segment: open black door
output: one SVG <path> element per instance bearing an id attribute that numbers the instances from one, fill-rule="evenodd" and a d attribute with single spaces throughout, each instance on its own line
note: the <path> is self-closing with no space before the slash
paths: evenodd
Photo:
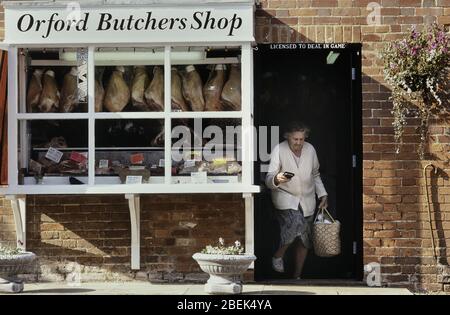
<path id="1" fill-rule="evenodd" d="M 329 210 L 342 224 L 341 232 L 342 254 L 332 258 L 321 258 L 314 255 L 313 251 L 309 252 L 302 277 L 306 279 L 362 279 L 362 189 L 361 74 L 361 45 L 357 44 L 262 44 L 257 46 L 254 53 L 255 69 L 255 122 L 259 127 L 268 125 L 270 139 L 270 126 L 280 126 L 279 141 L 281 141 L 283 126 L 289 121 L 294 119 L 302 121 L 311 128 L 311 134 L 307 140 L 315 147 L 318 155 L 322 180 L 329 195 Z M 272 210 L 270 191 L 264 187 L 255 200 L 255 253 L 258 258 L 255 264 L 255 280 L 281 279 L 290 278 L 293 270 L 293 261 L 292 252 L 288 251 L 285 258 L 286 274 L 278 274 L 271 269 L 271 258 L 278 245 L 279 239 L 278 225 Z M 269 162 L 261 159 L 255 165 L 255 182 L 264 185 L 265 167 Z M 262 138 L 259 132 L 259 153 L 266 144 L 269 152 L 275 144 Z"/>

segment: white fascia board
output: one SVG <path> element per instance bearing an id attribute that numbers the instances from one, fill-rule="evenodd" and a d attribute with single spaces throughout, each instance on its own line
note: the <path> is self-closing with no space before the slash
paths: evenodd
<path id="1" fill-rule="evenodd" d="M 77 3 L 81 6 L 194 6 L 198 5 L 202 6 L 207 5 L 228 5 L 245 4 L 251 6 L 255 4 L 255 0 L 78 0 Z M 11 0 L 5 0 L 0 3 L 6 8 L 15 7 L 13 8 L 22 7 L 65 7 L 73 1 L 63 0 L 21 0 L 17 1 Z"/>
<path id="2" fill-rule="evenodd" d="M 87 185 L 32 185 L 12 186 L 0 188 L 0 195 L 9 195 L 28 194 L 26 195 L 42 194 L 46 195 L 69 194 L 184 194 L 197 193 L 201 194 L 220 193 L 246 193 L 251 194 L 260 192 L 260 187 L 256 185 L 230 184 L 142 184 L 134 185 L 97 185 L 93 186 Z"/>

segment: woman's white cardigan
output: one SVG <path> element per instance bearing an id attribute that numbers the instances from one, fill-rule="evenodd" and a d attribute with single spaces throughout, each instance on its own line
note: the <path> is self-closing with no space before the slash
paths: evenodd
<path id="1" fill-rule="evenodd" d="M 286 140 L 276 146 L 271 153 L 271 159 L 266 179 L 266 186 L 272 190 L 272 200 L 276 208 L 280 210 L 291 209 L 298 209 L 299 203 L 304 212 L 304 217 L 309 216 L 314 214 L 316 203 L 315 193 L 320 198 L 328 194 L 327 193 L 321 180 L 319 170 L 319 163 L 315 149 L 310 143 L 304 142 L 298 167 L 293 154 Z M 289 182 L 275 185 L 274 181 L 275 177 L 278 173 L 287 171 L 296 174 Z"/>

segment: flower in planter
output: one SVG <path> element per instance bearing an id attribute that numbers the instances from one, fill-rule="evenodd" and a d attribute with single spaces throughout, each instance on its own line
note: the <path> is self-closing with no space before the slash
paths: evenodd
<path id="1" fill-rule="evenodd" d="M 383 51 L 382 56 L 384 64 L 384 74 L 386 82 L 392 86 L 392 96 L 393 108 L 392 113 L 394 117 L 393 124 L 398 153 L 402 139 L 404 127 L 407 123 L 406 117 L 420 118 L 420 125 L 418 129 L 421 139 L 417 152 L 422 160 L 424 156 L 424 146 L 428 137 L 428 121 L 431 115 L 445 112 L 442 95 L 446 93 L 445 87 L 448 82 L 448 68 L 450 64 L 450 36 L 445 30 L 437 25 L 433 24 L 425 28 L 420 32 L 413 27 L 406 38 L 389 43 Z"/>
<path id="2" fill-rule="evenodd" d="M 17 248 L 13 248 L 0 246 L 0 258 L 8 258 L 12 256 L 15 256 L 22 253 L 24 252 Z"/>
<path id="3" fill-rule="evenodd" d="M 192 257 L 196 260 L 202 270 L 210 275 L 209 279 L 205 285 L 205 290 L 207 293 L 222 294 L 227 293 L 238 294 L 242 292 L 242 281 L 244 273 L 256 258 L 253 254 L 245 254 L 240 242 L 235 240 L 234 245 L 226 246 L 223 238 L 219 238 L 218 246 L 209 245 L 199 253 L 195 253 Z"/>
<path id="4" fill-rule="evenodd" d="M 244 249 L 239 241 L 235 241 L 234 245 L 229 246 L 225 246 L 225 242 L 223 238 L 220 237 L 218 246 L 207 245 L 206 248 L 201 251 L 201 253 L 206 254 L 230 255 L 240 255 L 244 254 Z"/>

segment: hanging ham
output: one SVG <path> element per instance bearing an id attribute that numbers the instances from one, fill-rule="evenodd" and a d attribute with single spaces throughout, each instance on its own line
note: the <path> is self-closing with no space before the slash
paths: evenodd
<path id="1" fill-rule="evenodd" d="M 98 112 L 102 112 L 103 108 L 103 103 L 105 92 L 102 84 L 99 80 L 95 80 L 95 111 Z"/>
<path id="2" fill-rule="evenodd" d="M 214 69 L 210 73 L 209 77 L 203 89 L 203 93 L 205 100 L 205 111 L 222 111 L 222 105 L 220 99 L 225 79 L 225 65 L 216 65 Z"/>
<path id="3" fill-rule="evenodd" d="M 103 104 L 105 93 L 105 91 L 103 85 L 103 78 L 104 68 L 98 68 L 97 70 L 96 68 L 95 79 L 95 112 L 102 112 L 103 110 Z"/>
<path id="4" fill-rule="evenodd" d="M 193 65 L 190 65 L 185 68 L 186 72 L 182 76 L 182 89 L 184 97 L 188 104 L 192 109 L 194 111 L 204 111 L 205 107 L 205 102 L 202 89 L 203 85 L 201 78 L 199 74 Z"/>
<path id="5" fill-rule="evenodd" d="M 185 101 L 183 95 L 181 78 L 176 68 L 172 68 L 171 71 L 171 102 L 172 110 L 177 111 L 188 111 L 190 110 Z"/>
<path id="6" fill-rule="evenodd" d="M 231 68 L 228 81 L 225 84 L 222 93 L 221 97 L 225 110 L 240 111 L 241 109 L 241 73 L 239 65 L 233 64 Z"/>
<path id="7" fill-rule="evenodd" d="M 107 110 L 111 112 L 121 112 L 128 103 L 130 99 L 130 90 L 123 77 L 123 74 L 125 71 L 124 67 L 118 66 L 113 72 L 111 76 L 107 87 L 104 101 L 104 105 Z"/>
<path id="8" fill-rule="evenodd" d="M 37 109 L 39 102 L 40 96 L 42 92 L 42 78 L 43 70 L 39 69 L 36 69 L 33 73 L 33 74 L 29 83 L 27 94 L 27 112 L 31 113 L 32 112 L 36 112 L 39 110 Z"/>
<path id="9" fill-rule="evenodd" d="M 77 69 L 76 67 L 72 67 L 70 72 L 65 75 L 61 92 L 60 111 L 65 113 L 72 112 L 78 105 L 78 94 Z"/>
<path id="10" fill-rule="evenodd" d="M 60 98 L 60 93 L 58 90 L 54 71 L 48 69 L 43 76 L 42 85 L 42 91 L 38 107 L 40 112 L 46 113 L 51 112 L 57 112 L 59 108 Z"/>
<path id="11" fill-rule="evenodd" d="M 147 111 L 149 110 L 146 103 L 144 93 L 150 82 L 149 77 L 145 68 L 145 66 L 136 66 L 134 69 L 134 75 L 132 83 L 131 90 L 132 105 L 138 109 L 143 111 Z"/>
<path id="12" fill-rule="evenodd" d="M 148 87 L 145 91 L 145 98 L 150 111 L 164 111 L 164 75 L 163 70 L 160 66 L 155 66 L 153 70 L 153 79 Z"/>

